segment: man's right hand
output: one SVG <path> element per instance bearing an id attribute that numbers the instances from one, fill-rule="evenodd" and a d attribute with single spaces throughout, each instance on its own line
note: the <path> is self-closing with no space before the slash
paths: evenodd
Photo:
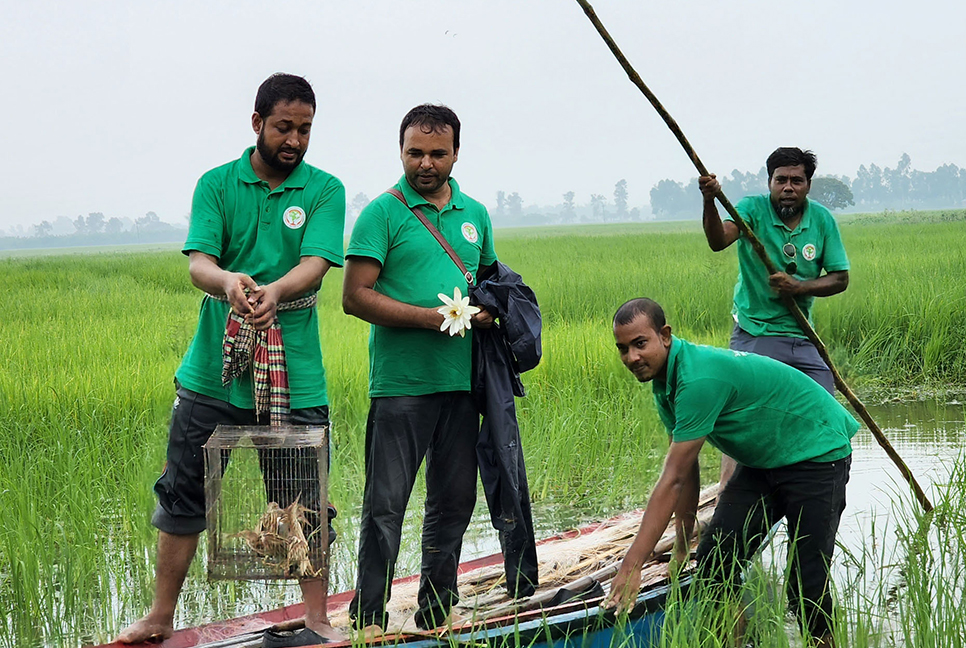
<path id="1" fill-rule="evenodd" d="M 706 202 L 713 201 L 720 190 L 721 186 L 716 179 L 716 174 L 708 174 L 710 175 L 698 177 L 698 186 Z"/>

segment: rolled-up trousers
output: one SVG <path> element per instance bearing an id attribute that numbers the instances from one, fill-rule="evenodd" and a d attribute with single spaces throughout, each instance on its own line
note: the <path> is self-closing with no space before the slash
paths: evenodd
<path id="1" fill-rule="evenodd" d="M 471 518 L 476 500 L 477 467 L 476 446 L 479 429 L 479 415 L 469 392 L 443 392 L 429 395 L 373 398 L 367 422 L 365 457 L 366 477 L 360 531 L 356 593 L 349 607 L 355 626 L 377 625 L 385 628 L 387 624 L 386 604 L 390 598 L 395 566 L 399 551 L 404 516 L 418 470 L 425 456 L 427 493 L 422 534 L 422 564 L 415 619 L 420 628 L 432 628 L 444 623 L 452 605 L 459 600 L 456 579 L 463 536 Z"/>

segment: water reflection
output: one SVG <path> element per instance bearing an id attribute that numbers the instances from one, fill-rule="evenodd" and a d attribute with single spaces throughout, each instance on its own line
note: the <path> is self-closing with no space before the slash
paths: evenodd
<path id="1" fill-rule="evenodd" d="M 869 408 L 871 414 L 922 487 L 930 501 L 935 502 L 954 465 L 963 451 L 965 397 L 896 403 Z M 867 539 L 871 522 L 878 528 L 893 527 L 893 517 L 896 512 L 895 502 L 900 501 L 905 508 L 918 506 L 898 470 L 877 443 L 869 430 L 863 427 L 853 440 L 854 452 L 851 477 L 848 489 L 848 505 L 841 524 L 839 541 L 847 548 L 858 548 Z"/>

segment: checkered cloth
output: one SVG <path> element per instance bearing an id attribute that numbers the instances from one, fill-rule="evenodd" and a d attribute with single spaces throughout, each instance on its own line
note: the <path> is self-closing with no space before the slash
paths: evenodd
<path id="1" fill-rule="evenodd" d="M 266 411 L 270 412 L 270 425 L 274 427 L 289 424 L 290 417 L 289 381 L 282 332 L 277 317 L 268 329 L 259 331 L 230 309 L 223 341 L 223 360 L 222 383 L 227 386 L 251 367 L 253 378 L 254 404 L 256 413 L 260 415 Z M 318 297 L 314 294 L 293 301 L 280 303 L 276 311 L 296 310 L 315 307 Z M 225 296 L 208 295 L 213 299 L 227 301 Z"/>

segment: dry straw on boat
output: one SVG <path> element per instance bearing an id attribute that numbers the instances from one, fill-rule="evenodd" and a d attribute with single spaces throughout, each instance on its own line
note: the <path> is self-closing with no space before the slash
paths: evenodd
<path id="1" fill-rule="evenodd" d="M 309 559 L 309 545 L 303 530 L 303 525 L 309 524 L 306 515 L 311 511 L 299 503 L 299 497 L 288 506 L 282 509 L 276 502 L 269 502 L 264 513 L 260 517 L 254 530 L 244 530 L 233 535 L 243 539 L 251 550 L 265 559 L 267 563 L 281 568 L 286 575 L 301 578 L 319 578 L 322 574 L 323 568 L 314 569 Z"/>

